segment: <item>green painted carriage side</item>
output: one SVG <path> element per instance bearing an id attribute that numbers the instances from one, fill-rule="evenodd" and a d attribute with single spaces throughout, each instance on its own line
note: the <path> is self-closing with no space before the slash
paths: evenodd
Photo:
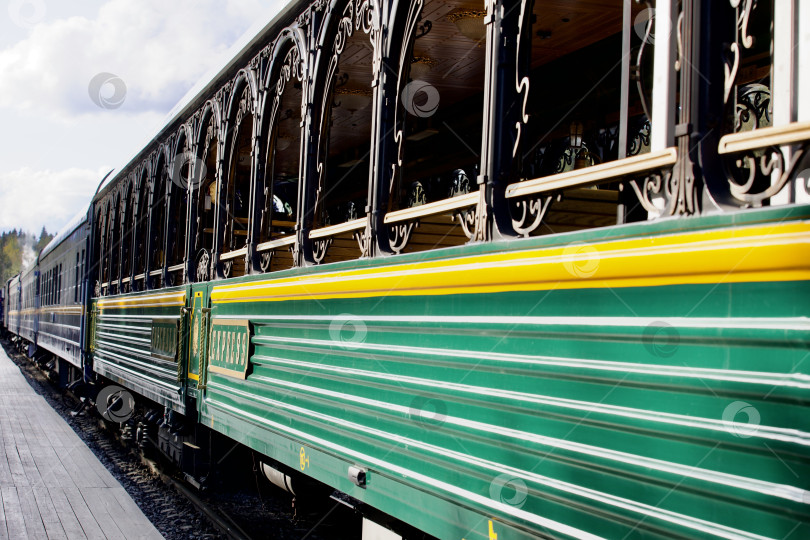
<path id="1" fill-rule="evenodd" d="M 627 537 L 702 536 L 800 538 L 810 535 L 808 444 L 808 282 L 734 283 L 719 282 L 651 287 L 596 288 L 429 296 L 390 296 L 273 302 L 214 303 L 212 320 L 250 319 L 253 334 L 246 380 L 209 372 L 204 399 L 199 401 L 201 420 L 218 431 L 441 538 L 516 538 L 537 535 Z M 748 227 L 755 224 L 801 222 L 810 212 L 805 206 L 628 226 L 529 240 L 478 245 L 382 260 L 368 260 L 279 273 L 279 278 L 377 266 L 618 238 L 653 238 L 667 233 Z M 358 488 L 348 478 L 350 465 L 368 469 L 368 485 Z M 227 284 L 269 279 L 261 276 L 223 282 Z"/>
<path id="2" fill-rule="evenodd" d="M 153 297 L 185 293 L 185 299 L 189 298 L 190 287 L 186 286 L 112 296 L 92 300 L 90 307 L 90 348 L 95 372 L 171 409 L 185 414 L 187 405 L 185 379 L 186 371 L 188 322 L 184 308 L 186 303 L 165 306 L 119 307 L 112 309 L 100 309 L 99 302 L 131 302 Z"/>

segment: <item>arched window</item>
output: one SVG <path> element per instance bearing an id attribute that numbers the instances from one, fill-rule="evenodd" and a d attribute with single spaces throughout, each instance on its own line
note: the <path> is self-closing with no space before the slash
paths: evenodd
<path id="1" fill-rule="evenodd" d="M 168 239 L 169 237 L 168 253 L 169 277 L 171 284 L 178 285 L 184 283 L 184 265 L 186 245 L 186 224 L 188 205 L 189 187 L 194 160 L 188 145 L 185 129 L 181 129 L 179 135 L 172 168 L 169 203 L 170 207 Z"/>
<path id="2" fill-rule="evenodd" d="M 132 276 L 132 244 L 134 235 L 133 230 L 135 198 L 134 182 L 134 178 L 130 177 L 127 182 L 122 203 L 124 207 L 121 223 L 121 277 L 123 281 L 122 292 L 128 292 L 130 289 L 129 283 Z"/>
<path id="3" fill-rule="evenodd" d="M 150 190 L 149 175 L 145 166 L 141 172 L 137 189 L 136 218 L 133 227 L 135 236 L 134 243 L 135 248 L 134 255 L 134 272 L 136 275 L 133 282 L 133 290 L 143 290 L 145 287 L 145 276 L 147 256 L 147 241 L 149 218 L 149 202 Z"/>
<path id="4" fill-rule="evenodd" d="M 157 160 L 156 172 L 154 176 L 150 207 L 150 221 L 151 231 L 149 239 L 150 245 L 149 283 L 151 288 L 159 288 L 165 285 L 161 279 L 163 268 L 166 260 L 165 256 L 166 200 L 168 173 L 168 168 L 165 157 L 165 152 L 161 150 Z"/>
<path id="5" fill-rule="evenodd" d="M 320 130 L 318 145 L 317 186 L 312 228 L 313 257 L 316 262 L 331 262 L 356 258 L 365 252 L 364 237 L 365 219 L 369 188 L 373 108 L 372 82 L 374 78 L 375 36 L 379 35 L 379 14 L 367 2 L 360 4 L 349 2 L 336 4 L 324 46 L 329 55 L 321 61 L 328 62 L 321 82 L 323 89 L 321 101 L 314 106 L 319 108 Z M 357 14 L 356 9 L 368 10 Z"/>
<path id="6" fill-rule="evenodd" d="M 391 166 L 388 207 L 385 222 L 388 226 L 390 249 L 396 253 L 417 251 L 466 243 L 473 227 L 470 210 L 477 202 L 477 181 L 481 159 L 485 72 L 486 30 L 484 23 L 485 7 L 483 2 L 426 0 L 421 6 L 415 2 L 403 7 L 396 26 L 406 35 L 399 56 L 398 86 L 394 108 L 394 131 L 385 142 L 394 146 L 395 163 Z"/>
<path id="7" fill-rule="evenodd" d="M 262 271 L 278 270 L 293 267 L 291 248 L 294 244 L 300 181 L 301 124 L 302 88 L 302 62 L 299 50 L 293 41 L 290 46 L 276 57 L 270 76 L 269 90 L 265 104 L 261 140 L 268 141 L 264 150 L 264 167 L 263 184 L 258 187 L 259 200 L 263 202 L 261 209 L 257 247 Z"/>
<path id="8" fill-rule="evenodd" d="M 100 264 L 97 286 L 96 295 L 100 296 L 107 293 L 107 283 L 109 276 L 108 269 L 109 254 L 107 248 L 107 234 L 109 219 L 108 203 L 103 203 L 101 212 L 96 216 L 97 231 L 98 260 Z"/>
<path id="9" fill-rule="evenodd" d="M 219 222 L 224 228 L 221 237 L 221 258 L 224 277 L 240 276 L 245 274 L 245 255 L 248 236 L 250 208 L 250 193 L 253 158 L 253 147 L 254 101 L 250 85 L 245 78 L 238 80 L 230 110 L 228 149 L 228 166 L 222 185 L 222 193 L 218 194 L 220 202 L 219 211 L 220 215 Z"/>
<path id="10" fill-rule="evenodd" d="M 112 294 L 118 293 L 118 281 L 120 277 L 121 233 L 121 211 L 122 203 L 120 193 L 113 196 L 110 212 L 111 216 L 110 221 L 109 233 L 110 267 L 110 287 L 109 289 Z"/>
<path id="11" fill-rule="evenodd" d="M 217 194 L 218 125 L 213 109 L 209 107 L 203 115 L 202 127 L 198 137 L 198 153 L 194 165 L 192 188 L 194 195 L 195 205 L 192 224 L 194 232 L 193 249 L 195 281 L 205 281 L 210 279 L 210 267 L 215 231 L 215 214 Z"/>
<path id="12" fill-rule="evenodd" d="M 628 188 L 621 191 L 617 179 L 577 181 L 583 169 L 650 152 L 654 46 L 654 2 L 639 3 L 608 0 L 573 5 L 560 18 L 558 2 L 538 0 L 533 3 L 524 1 L 520 44 L 526 71 L 520 74 L 521 107 L 525 99 L 525 109 L 515 159 L 520 179 L 542 184 L 556 178 L 561 188 L 525 199 L 513 198 L 511 208 L 515 233 L 526 236 L 568 232 L 615 224 L 619 221 L 646 219 L 648 214 Z"/>

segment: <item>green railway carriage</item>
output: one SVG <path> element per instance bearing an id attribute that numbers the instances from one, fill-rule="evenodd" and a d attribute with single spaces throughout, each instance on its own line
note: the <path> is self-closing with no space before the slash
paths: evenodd
<path id="1" fill-rule="evenodd" d="M 107 379 L 123 384 L 143 396 L 181 414 L 187 414 L 182 381 L 182 349 L 181 334 L 187 294 L 183 288 L 163 289 L 159 294 L 151 294 L 120 298 L 106 298 L 93 302 L 90 317 L 90 351 L 93 357 L 93 370 Z"/>
<path id="2" fill-rule="evenodd" d="M 432 536 L 451 539 L 568 538 L 804 538 L 810 536 L 808 389 L 810 261 L 810 104 L 807 6 L 797 0 L 705 2 L 686 0 L 628 1 L 319 0 L 290 2 L 211 79 L 179 105 L 164 129 L 100 190 L 94 200 L 87 363 L 103 382 L 112 381 L 138 393 L 146 424 L 161 411 L 160 448 L 183 466 L 194 460 L 209 434 L 243 444 L 260 455 L 265 467 L 290 480 L 306 476 L 352 497 L 381 538 Z"/>
<path id="3" fill-rule="evenodd" d="M 211 343 L 200 421 L 268 455 L 441 538 L 520 538 L 539 534 L 564 537 L 709 536 L 749 538 L 807 535 L 806 378 L 798 369 L 807 355 L 807 207 L 680 222 L 627 226 L 607 231 L 420 254 L 380 263 L 346 263 L 319 271 L 230 281 L 212 288 L 211 337 L 240 320 L 251 345 L 248 354 L 231 340 Z M 353 485 L 348 473 L 353 466 L 366 472 L 365 486 Z"/>

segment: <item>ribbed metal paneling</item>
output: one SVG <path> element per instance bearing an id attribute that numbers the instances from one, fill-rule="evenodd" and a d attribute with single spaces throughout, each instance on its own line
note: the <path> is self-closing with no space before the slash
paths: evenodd
<path id="1" fill-rule="evenodd" d="M 153 356 L 151 348 L 152 329 L 155 321 L 181 321 L 181 305 L 162 306 L 99 308 L 99 300 L 93 300 L 93 338 L 93 369 L 98 373 L 121 384 L 146 397 L 180 412 L 185 412 L 185 404 L 179 391 L 181 385 L 177 375 L 177 361 L 172 361 Z M 134 300 L 146 300 L 184 292 L 182 289 L 167 289 L 161 291 L 106 297 L 101 302 L 126 302 Z"/>
<path id="2" fill-rule="evenodd" d="M 732 272 L 716 282 L 648 287 L 587 286 L 558 290 L 416 296 L 381 294 L 372 298 L 350 298 L 287 301 L 214 303 L 215 318 L 249 318 L 254 326 L 249 371 L 245 381 L 209 372 L 203 412 L 206 423 L 291 466 L 299 469 L 441 538 L 508 538 L 525 536 L 634 538 L 645 537 L 803 538 L 810 536 L 808 373 L 810 324 L 806 316 L 810 287 L 807 281 L 733 282 Z M 369 469 L 369 483 L 364 489 L 350 484 L 346 471 L 350 464 Z"/>

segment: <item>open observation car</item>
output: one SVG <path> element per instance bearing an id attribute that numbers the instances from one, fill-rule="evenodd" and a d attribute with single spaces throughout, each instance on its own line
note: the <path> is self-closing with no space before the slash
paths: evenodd
<path id="1" fill-rule="evenodd" d="M 163 411 L 160 448 L 179 463 L 206 472 L 201 446 L 211 432 L 238 442 L 262 455 L 270 476 L 309 477 L 374 509 L 366 526 L 390 537 L 426 534 L 442 538 L 615 537 L 805 538 L 810 534 L 808 447 L 808 353 L 810 110 L 810 17 L 799 0 L 516 1 L 406 0 L 290 2 L 128 163 L 96 195 L 86 223 L 44 250 L 35 269 L 7 284 L 8 329 L 71 362 L 83 343 L 85 372 L 137 392 L 145 409 Z M 75 248 L 77 275 L 45 261 L 67 243 L 89 238 L 86 252 Z M 79 339 L 53 337 L 58 318 L 74 332 L 79 303 L 84 307 Z"/>

